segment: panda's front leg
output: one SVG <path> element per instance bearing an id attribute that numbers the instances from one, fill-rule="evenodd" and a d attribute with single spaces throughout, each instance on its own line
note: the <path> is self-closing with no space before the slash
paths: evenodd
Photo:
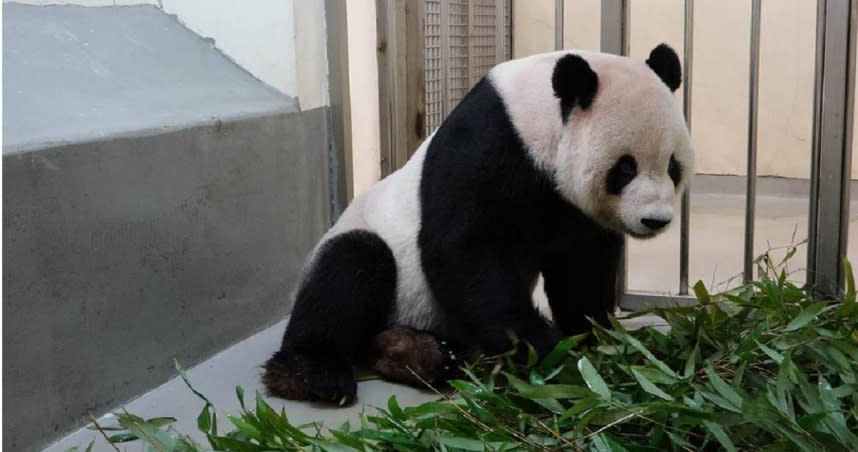
<path id="1" fill-rule="evenodd" d="M 513 337 L 532 345 L 541 357 L 550 352 L 562 336 L 558 329 L 544 320 L 534 307 L 529 282 L 524 280 L 515 265 L 519 260 L 495 247 L 470 245 L 463 247 L 455 247 L 448 252 L 423 252 L 424 271 L 434 295 L 444 312 L 451 331 L 464 342 L 479 346 L 484 353 L 496 355 L 513 349 Z"/>
<path id="2" fill-rule="evenodd" d="M 543 260 L 541 271 L 543 276 L 545 292 L 551 309 L 554 323 L 567 336 L 590 332 L 592 328 L 589 318 L 601 325 L 609 326 L 608 316 L 616 307 L 617 280 L 623 242 L 622 235 L 606 234 L 581 245 L 549 253 Z"/>

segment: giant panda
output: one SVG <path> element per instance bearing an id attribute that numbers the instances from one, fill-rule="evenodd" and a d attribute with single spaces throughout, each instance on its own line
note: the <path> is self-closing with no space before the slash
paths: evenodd
<path id="1" fill-rule="evenodd" d="M 615 303 L 615 289 L 624 235 L 647 239 L 663 231 L 673 219 L 675 203 L 693 172 L 694 155 L 684 120 L 673 95 L 682 80 L 679 60 L 674 50 L 663 44 L 653 49 L 646 62 L 613 55 L 581 51 L 561 51 L 531 56 L 499 64 L 474 86 L 437 130 L 421 144 L 406 164 L 355 199 L 312 251 L 294 297 L 294 308 L 279 350 L 264 365 L 263 381 L 270 395 L 293 399 L 310 399 L 345 405 L 357 397 L 353 364 L 363 356 L 388 379 L 414 384 L 443 378 L 456 363 L 458 350 L 473 346 L 490 355 L 510 350 L 516 337 L 544 356 L 562 337 L 589 331 L 591 318 L 604 324 Z M 547 321 L 536 310 L 531 292 L 541 273 L 553 321 Z"/>

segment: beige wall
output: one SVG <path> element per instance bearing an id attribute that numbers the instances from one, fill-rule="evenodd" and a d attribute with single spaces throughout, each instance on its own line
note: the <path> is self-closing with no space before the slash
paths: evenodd
<path id="1" fill-rule="evenodd" d="M 750 2 L 743 0 L 699 0 L 695 2 L 692 110 L 692 133 L 699 160 L 698 168 L 701 173 L 742 175 L 746 173 L 750 20 Z M 809 173 L 813 87 L 816 2 L 811 0 L 767 0 L 762 2 L 760 60 L 758 135 L 758 175 L 807 178 Z M 683 0 L 630 0 L 630 53 L 633 58 L 645 59 L 650 49 L 661 42 L 666 42 L 679 52 L 683 52 Z M 553 50 L 554 0 L 513 0 L 514 57 Z M 600 2 L 596 0 L 565 0 L 564 48 L 577 49 L 598 49 Z M 853 159 L 852 178 L 858 178 L 858 159 Z"/>
<path id="2" fill-rule="evenodd" d="M 350 0 L 347 4 L 347 11 L 349 74 L 353 167 L 353 193 L 357 196 L 380 178 L 380 154 L 379 103 L 376 41 L 377 37 L 375 1 Z"/>

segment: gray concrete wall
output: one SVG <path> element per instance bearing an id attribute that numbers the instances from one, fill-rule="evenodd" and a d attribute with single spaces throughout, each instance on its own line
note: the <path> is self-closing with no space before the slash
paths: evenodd
<path id="1" fill-rule="evenodd" d="M 287 311 L 287 298 L 305 256 L 327 225 L 326 161 L 323 153 L 324 109 L 301 113 L 283 113 L 261 118 L 221 122 L 160 135 L 64 146 L 47 150 L 3 157 L 4 248 L 3 376 L 4 448 L 20 450 L 46 443 L 86 421 L 88 411 L 98 414 L 164 381 L 173 374 L 173 357 L 190 366 L 216 351 L 281 318 Z"/>
<path id="2" fill-rule="evenodd" d="M 160 384 L 173 375 L 173 357 L 189 366 L 283 317 L 288 309 L 288 298 L 305 256 L 328 226 L 329 107 L 299 112 L 293 99 L 260 82 L 155 7 L 87 8 L 72 6 L 37 7 L 3 3 L 4 124 L 3 173 L 3 413 L 3 447 L 7 450 L 36 450 L 86 422 L 88 413 L 101 414 Z"/>

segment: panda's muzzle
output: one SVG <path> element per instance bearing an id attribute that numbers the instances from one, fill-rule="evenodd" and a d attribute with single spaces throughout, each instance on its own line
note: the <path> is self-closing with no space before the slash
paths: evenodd
<path id="1" fill-rule="evenodd" d="M 653 218 L 642 218 L 640 221 L 643 225 L 652 230 L 655 231 L 661 230 L 669 224 L 671 220 L 665 220 Z"/>

